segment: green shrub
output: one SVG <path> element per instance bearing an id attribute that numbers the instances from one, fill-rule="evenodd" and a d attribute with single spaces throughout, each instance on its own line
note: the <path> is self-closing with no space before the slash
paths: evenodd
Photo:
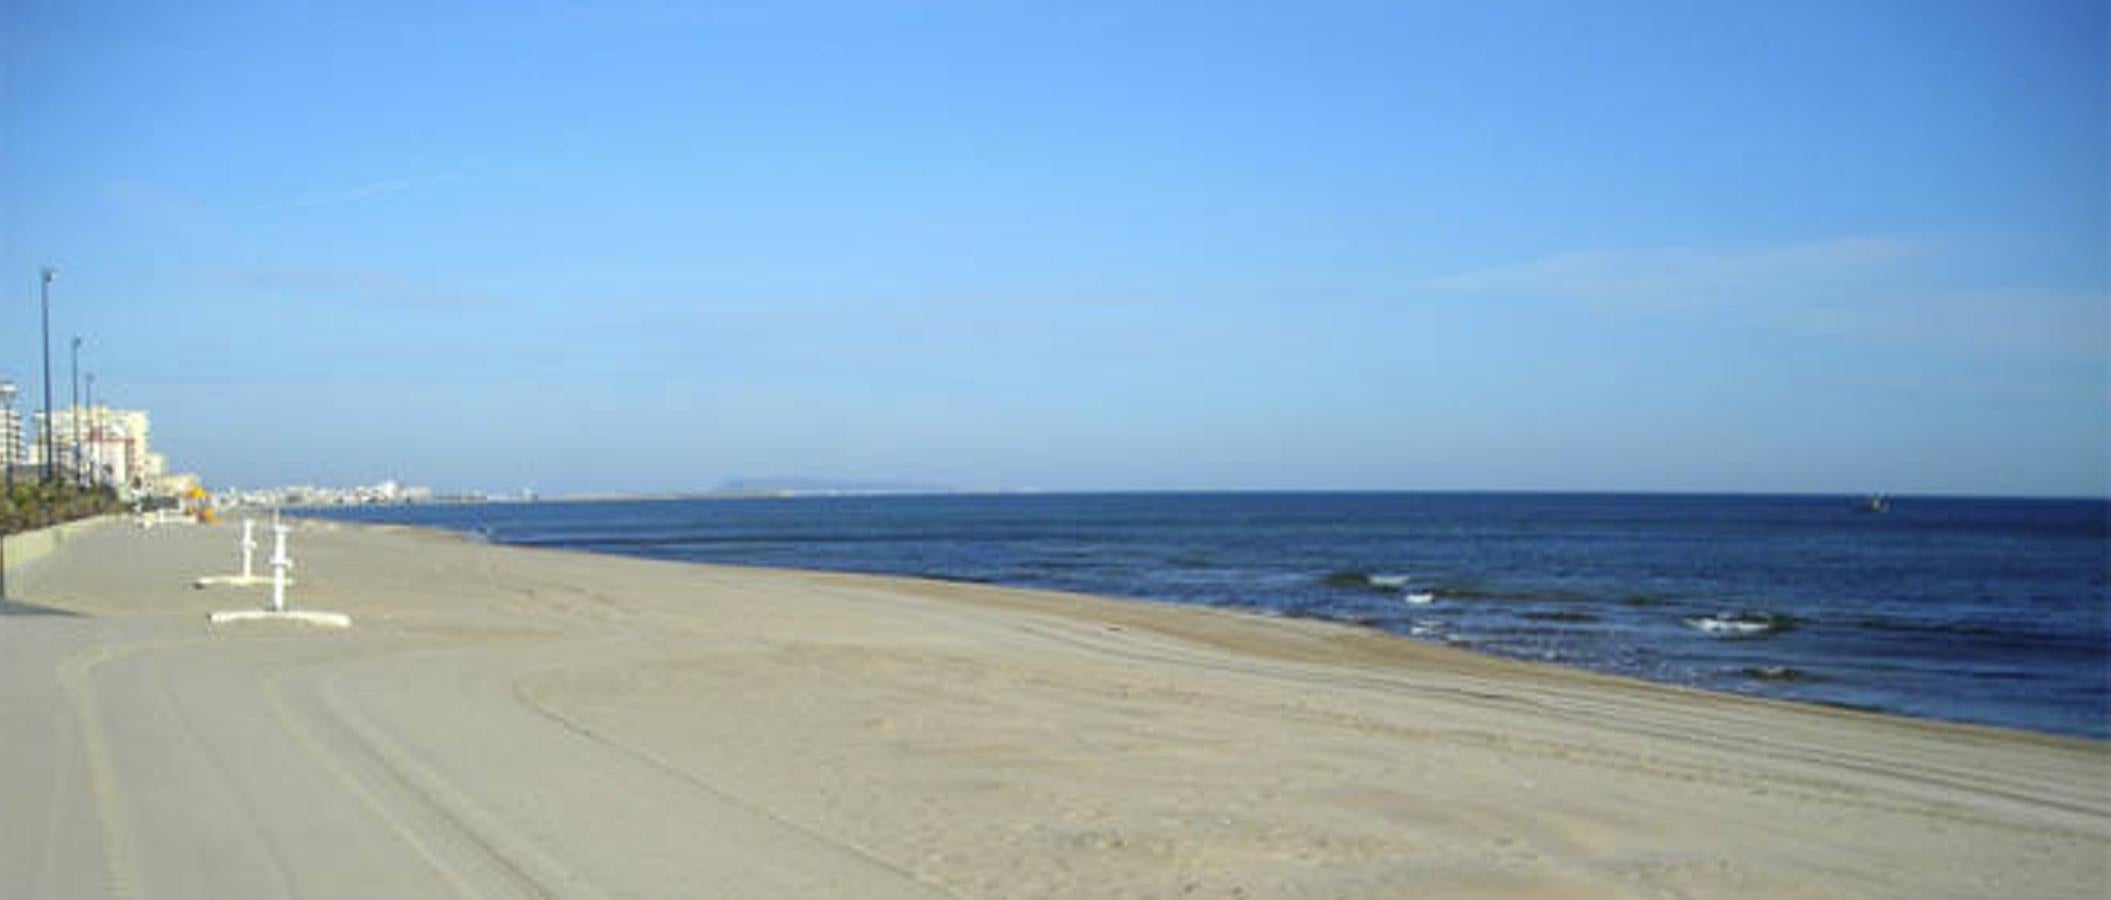
<path id="1" fill-rule="evenodd" d="M 113 489 L 105 487 L 83 488 L 68 482 L 42 482 L 18 481 L 4 497 L 0 497 L 0 534 L 9 534 L 41 528 L 68 521 L 121 511 L 124 507 Z"/>

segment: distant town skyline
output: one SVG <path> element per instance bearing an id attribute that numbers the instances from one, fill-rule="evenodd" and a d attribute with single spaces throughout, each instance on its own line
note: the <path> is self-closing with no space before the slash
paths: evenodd
<path id="1" fill-rule="evenodd" d="M 18 383 L 18 413 L 41 409 L 36 272 L 52 265 L 53 352 L 82 335 L 81 365 L 112 404 L 153 411 L 155 444 L 210 485 L 372 484 L 396 477 L 440 491 L 679 492 L 776 477 L 993 489 L 1496 489 L 2084 495 L 2111 494 L 2111 132 L 2105 3 L 1145 4 L 761 3 L 247 4 L 19 0 L 0 13 L 0 377 Z"/>

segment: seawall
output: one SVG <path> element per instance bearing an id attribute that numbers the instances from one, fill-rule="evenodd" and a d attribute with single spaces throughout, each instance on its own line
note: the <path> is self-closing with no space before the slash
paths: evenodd
<path id="1" fill-rule="evenodd" d="M 46 557 L 69 539 L 84 532 L 121 519 L 122 515 L 109 514 L 85 518 L 40 529 L 9 535 L 0 540 L 0 571 L 12 572 L 24 565 Z"/>

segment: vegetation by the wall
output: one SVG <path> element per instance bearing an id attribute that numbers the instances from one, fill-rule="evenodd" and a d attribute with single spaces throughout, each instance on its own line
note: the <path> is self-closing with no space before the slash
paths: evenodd
<path id="1" fill-rule="evenodd" d="M 106 487 L 84 488 L 65 482 L 18 481 L 8 490 L 0 491 L 0 534 L 12 534 L 97 515 L 121 511 L 123 507 L 114 490 Z"/>

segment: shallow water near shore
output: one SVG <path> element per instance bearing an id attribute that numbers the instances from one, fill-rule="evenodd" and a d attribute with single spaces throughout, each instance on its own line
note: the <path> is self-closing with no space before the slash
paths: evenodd
<path id="1" fill-rule="evenodd" d="M 2097 738 L 2110 738 L 2111 626 L 2110 506 L 2099 500 L 1897 498 L 1881 513 L 1850 497 L 1419 493 L 953 495 L 400 506 L 308 511 L 336 518 L 440 527 L 506 544 L 560 547 L 662 559 L 924 576 L 1224 607 L 1361 624 L 1417 639 L 1690 686 Z"/>

